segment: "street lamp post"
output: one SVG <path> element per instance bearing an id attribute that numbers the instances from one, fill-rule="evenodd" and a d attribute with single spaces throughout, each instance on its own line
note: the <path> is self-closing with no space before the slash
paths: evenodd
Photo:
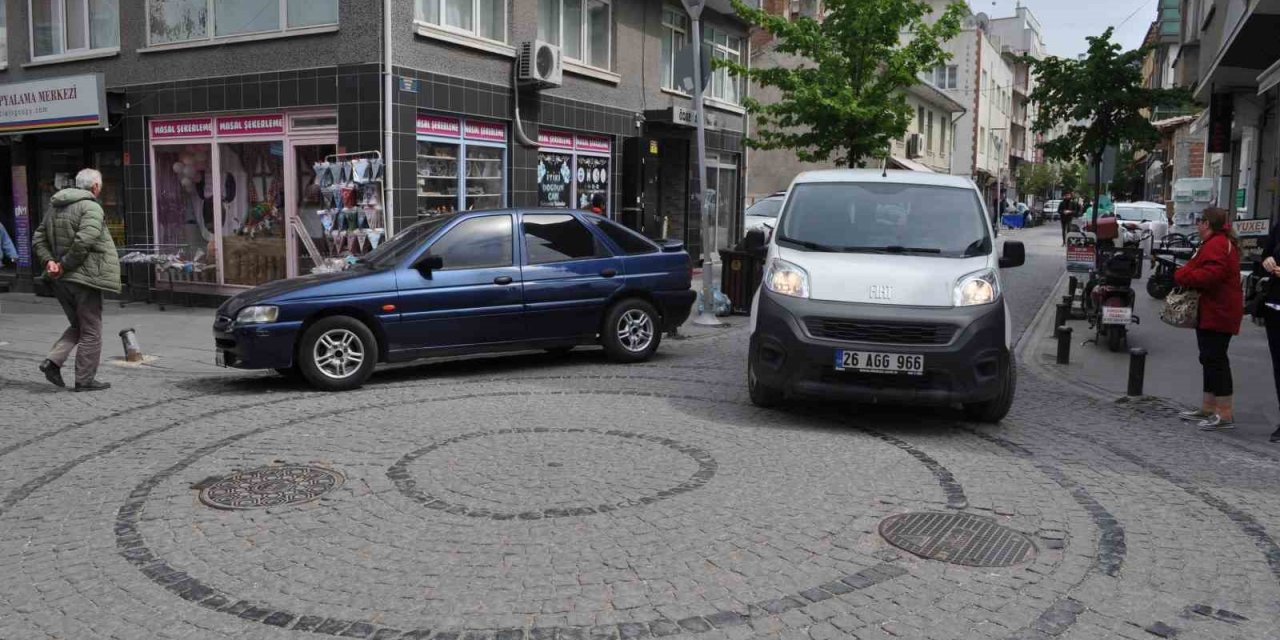
<path id="1" fill-rule="evenodd" d="M 706 189 L 707 181 L 704 94 L 705 88 L 702 73 L 702 40 L 700 16 L 705 6 L 705 0 L 681 0 L 692 21 L 694 102 L 699 190 L 697 194 L 701 218 L 701 233 L 703 253 L 702 294 L 702 310 L 694 319 L 694 324 L 706 326 L 718 326 L 722 324 L 715 316 L 713 306 L 713 259 L 714 243 L 711 214 L 707 206 Z"/>

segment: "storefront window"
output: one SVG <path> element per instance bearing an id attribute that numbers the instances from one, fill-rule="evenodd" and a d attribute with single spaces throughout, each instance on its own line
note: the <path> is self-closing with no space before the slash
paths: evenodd
<path id="1" fill-rule="evenodd" d="M 33 59 L 117 48 L 119 44 L 119 0 L 30 0 L 30 11 Z"/>
<path id="2" fill-rule="evenodd" d="M 506 129 L 501 124 L 423 114 L 418 119 L 417 183 L 418 187 L 418 214 L 425 217 L 461 210 L 475 210 L 505 207 Z"/>
<path id="3" fill-rule="evenodd" d="M 254 286 L 286 277 L 287 273 L 284 213 L 283 142 L 226 143 L 219 145 L 222 207 L 222 239 L 226 284 Z"/>
<path id="4" fill-rule="evenodd" d="M 572 207 L 608 216 L 610 212 L 609 186 L 611 161 L 610 156 L 611 144 L 608 138 L 580 134 L 576 135 L 548 130 L 540 132 L 538 141 L 540 146 L 538 172 L 539 205 L 550 207 Z"/>
<path id="5" fill-rule="evenodd" d="M 163 253 L 177 255 L 185 262 L 190 262 L 193 266 L 191 273 L 184 273 L 182 279 L 212 284 L 217 282 L 217 229 L 214 217 L 214 198 L 222 195 L 222 189 L 215 183 L 211 163 L 212 152 L 209 144 L 160 145 L 154 148 L 155 171 L 153 181 L 156 212 L 156 241 Z"/>
<path id="6" fill-rule="evenodd" d="M 573 174 L 572 166 L 573 156 L 569 154 L 543 151 L 539 153 L 537 170 L 538 176 L 538 207 L 569 208 L 572 196 Z"/>
<path id="7" fill-rule="evenodd" d="M 105 225 L 117 246 L 125 246 L 127 239 L 121 200 L 124 184 L 124 176 L 122 160 L 119 152 L 95 152 L 93 156 L 93 162 L 90 166 L 98 170 L 103 175 L 103 187 L 99 197 L 99 202 L 104 212 Z"/>

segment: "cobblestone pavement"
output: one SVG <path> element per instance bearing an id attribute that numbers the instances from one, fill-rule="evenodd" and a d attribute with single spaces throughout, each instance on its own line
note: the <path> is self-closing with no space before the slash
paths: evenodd
<path id="1" fill-rule="evenodd" d="M 745 326 L 739 318 L 733 327 L 667 341 L 651 364 L 617 367 L 590 349 L 560 359 L 542 354 L 403 367 L 381 373 L 362 391 L 330 396 L 267 374 L 111 368 L 111 393 L 62 393 L 32 375 L 40 357 L 32 342 L 0 347 L 0 638 L 624 638 L 666 636 L 685 638 L 1280 638 L 1280 452 L 1247 451 L 1174 423 L 1167 416 L 1082 397 L 1024 371 L 1014 412 L 998 427 L 965 423 L 957 411 L 810 405 L 769 412 L 751 407 L 744 390 Z M 1036 548 L 1026 561 L 1010 567 L 970 567 L 923 559 L 892 547 L 877 533 L 884 518 L 916 510 L 984 516 L 1028 537 Z M 1027 230 L 1031 262 L 1005 276 L 1019 333 L 1029 324 L 1061 269 L 1043 230 Z M 201 500 L 237 501 L 236 486 L 279 482 L 284 465 L 311 465 L 338 472 L 303 487 L 300 503 L 255 509 L 213 509 Z M 276 466 L 274 475 L 229 485 L 214 482 L 232 472 Z"/>

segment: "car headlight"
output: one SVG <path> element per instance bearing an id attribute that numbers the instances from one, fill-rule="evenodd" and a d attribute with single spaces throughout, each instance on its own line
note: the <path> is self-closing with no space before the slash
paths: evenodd
<path id="1" fill-rule="evenodd" d="M 961 307 L 988 304 L 994 302 L 999 294 L 999 283 L 995 270 L 987 269 L 966 275 L 957 281 L 953 294 L 953 306 Z"/>
<path id="2" fill-rule="evenodd" d="M 774 258 L 770 263 L 764 279 L 764 283 L 768 290 L 783 295 L 801 298 L 810 298 L 809 278 L 807 272 L 801 267 L 783 260 Z"/>
<path id="3" fill-rule="evenodd" d="M 254 324 L 275 322 L 278 316 L 278 307 L 269 305 L 259 305 L 257 306 L 250 306 L 243 309 L 237 314 L 236 321 L 239 324 Z"/>

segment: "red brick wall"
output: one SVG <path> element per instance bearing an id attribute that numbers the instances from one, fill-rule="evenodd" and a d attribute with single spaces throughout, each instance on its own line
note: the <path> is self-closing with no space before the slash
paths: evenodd
<path id="1" fill-rule="evenodd" d="M 757 28 L 753 28 L 751 33 L 750 40 L 752 51 L 760 51 L 762 47 L 770 43 L 773 39 L 772 35 L 762 29 Z M 766 12 L 776 15 L 787 16 L 790 0 L 763 0 L 762 7 Z"/>
<path id="2" fill-rule="evenodd" d="M 1205 158 L 1205 144 L 1201 142 L 1197 142 L 1190 145 L 1188 156 L 1188 177 L 1198 178 L 1203 177 Z"/>

